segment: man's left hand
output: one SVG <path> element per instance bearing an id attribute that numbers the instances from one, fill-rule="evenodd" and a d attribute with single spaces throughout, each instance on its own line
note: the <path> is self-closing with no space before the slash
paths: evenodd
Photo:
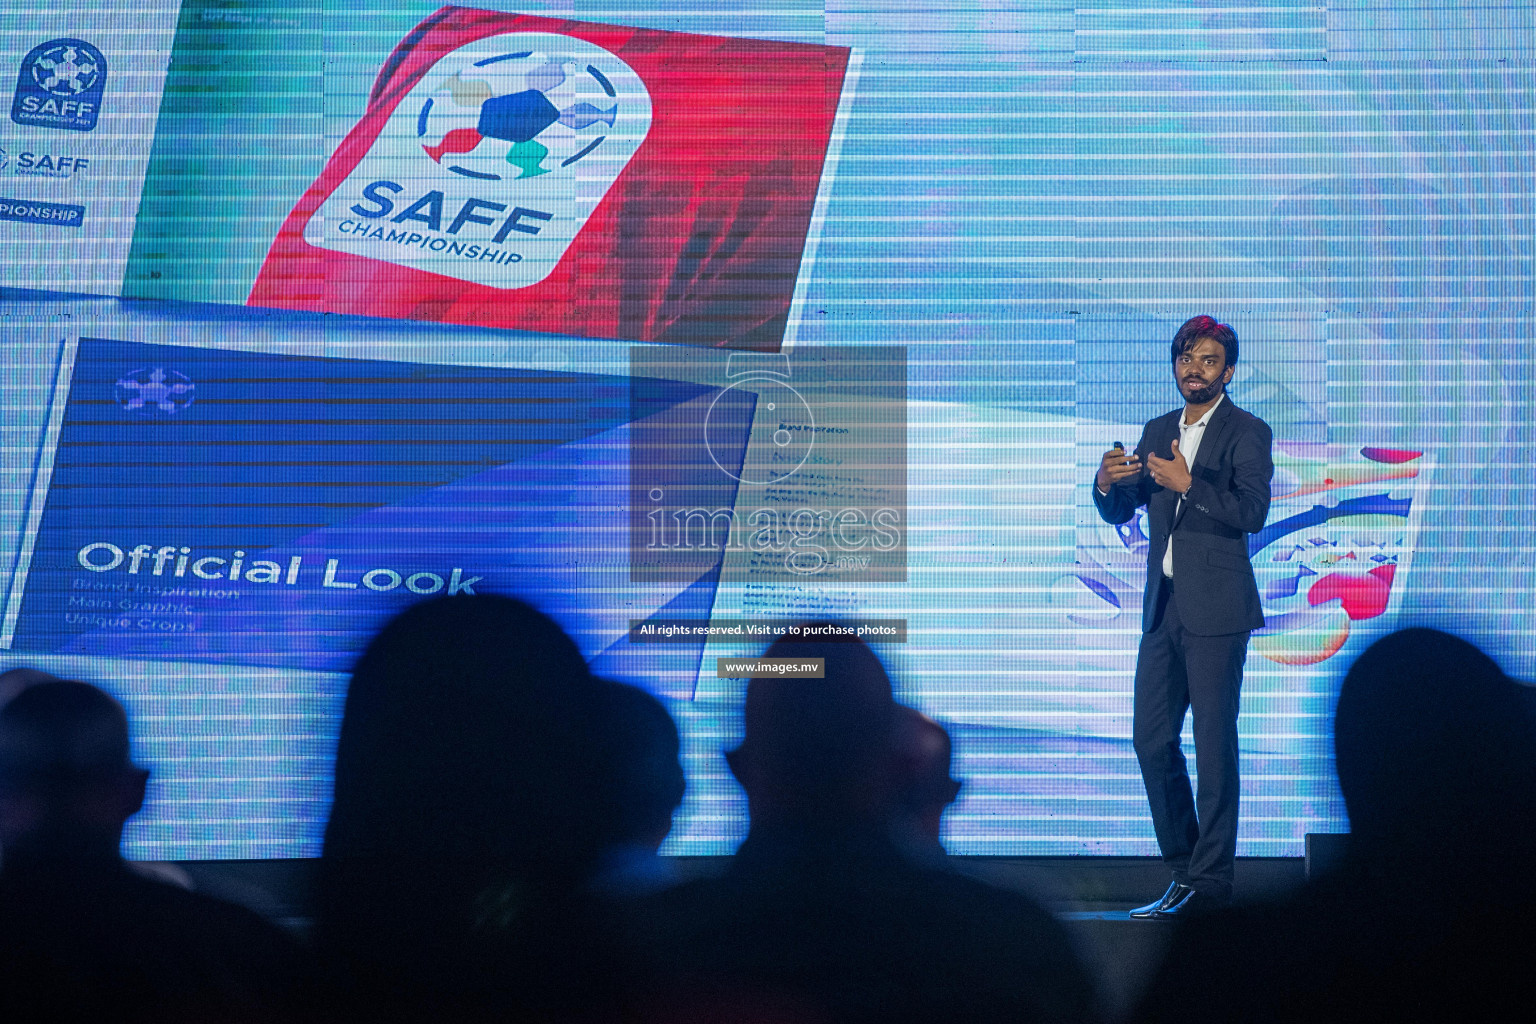
<path id="1" fill-rule="evenodd" d="M 1154 453 L 1149 453 L 1147 457 L 1147 466 L 1154 481 L 1163 487 L 1182 495 L 1188 491 L 1192 483 L 1192 477 L 1185 459 L 1179 449 L 1178 440 L 1173 440 L 1172 445 L 1173 459 L 1162 459 Z"/>

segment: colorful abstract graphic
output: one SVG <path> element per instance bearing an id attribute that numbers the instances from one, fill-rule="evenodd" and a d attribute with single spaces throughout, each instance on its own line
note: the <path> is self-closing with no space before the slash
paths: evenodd
<path id="1" fill-rule="evenodd" d="M 1422 452 L 1370 447 L 1346 450 L 1333 445 L 1282 443 L 1276 445 L 1270 526 L 1250 539 L 1250 551 L 1260 588 L 1267 626 L 1252 638 L 1255 652 L 1282 665 L 1315 665 L 1335 655 L 1350 637 L 1354 624 L 1382 618 L 1401 593 L 1416 531 L 1414 500 L 1427 480 L 1428 466 Z"/>
<path id="2" fill-rule="evenodd" d="M 1275 446 L 1271 504 L 1267 528 L 1250 538 L 1249 545 L 1267 625 L 1252 637 L 1252 651 L 1280 665 L 1309 666 L 1323 663 L 1340 651 L 1361 622 L 1386 626 L 1403 590 L 1417 528 L 1414 504 L 1426 485 L 1430 467 L 1423 452 L 1375 447 L 1347 448 L 1325 444 L 1278 441 Z M 1068 618 L 1077 625 L 1128 625 L 1140 619 L 1148 540 L 1145 509 L 1120 526 L 1097 524 L 1079 546 L 1077 567 L 1063 584 L 1084 590 Z"/>

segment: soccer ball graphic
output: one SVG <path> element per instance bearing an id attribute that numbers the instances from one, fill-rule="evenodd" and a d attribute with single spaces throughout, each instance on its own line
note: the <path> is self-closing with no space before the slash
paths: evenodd
<path id="1" fill-rule="evenodd" d="M 304 240 L 309 246 L 347 253 L 486 287 L 517 290 L 543 282 L 561 261 L 648 136 L 652 114 L 649 92 L 638 74 L 618 56 L 582 38 L 549 32 L 509 32 L 472 41 L 439 57 L 377 125 L 378 110 L 366 115 L 349 138 L 371 138 L 367 151 L 304 224 Z M 394 208 L 408 190 L 416 198 L 398 213 Z"/>
<path id="2" fill-rule="evenodd" d="M 72 45 L 64 44 L 45 50 L 34 59 L 30 71 L 34 81 L 43 89 L 51 94 L 61 96 L 77 96 L 95 87 L 101 72 L 100 65 L 94 57 Z"/>
<path id="3" fill-rule="evenodd" d="M 576 163 L 598 150 L 615 124 L 618 107 L 614 85 L 592 64 L 548 52 L 528 51 L 494 55 L 465 63 L 451 71 L 423 102 L 416 119 L 416 134 L 426 155 L 452 173 L 474 179 L 495 181 L 536 177 Z"/>
<path id="4" fill-rule="evenodd" d="M 114 397 L 124 411 L 147 417 L 167 418 L 182 412 L 193 403 L 195 386 L 193 381 L 180 372 L 160 367 L 137 369 L 117 381 L 114 388 Z"/>

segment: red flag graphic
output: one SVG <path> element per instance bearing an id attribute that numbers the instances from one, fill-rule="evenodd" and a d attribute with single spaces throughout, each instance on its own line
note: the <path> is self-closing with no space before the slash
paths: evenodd
<path id="1" fill-rule="evenodd" d="M 847 48 L 684 34 L 446 7 L 417 26 L 382 65 L 365 113 L 285 221 L 250 294 L 249 304 L 532 330 L 604 338 L 776 350 L 783 336 L 848 63 Z M 525 198 L 570 183 L 579 190 L 606 172 L 616 175 L 601 195 L 571 200 L 578 222 L 553 206 Z M 638 83 L 650 123 L 638 130 L 625 112 L 636 108 L 613 66 Z M 571 231 L 547 264 L 531 274 L 535 249 L 567 226 Z M 617 159 L 616 141 L 628 129 L 633 153 Z M 387 158 L 399 172 L 378 171 Z M 492 44 L 507 52 L 481 55 Z"/>

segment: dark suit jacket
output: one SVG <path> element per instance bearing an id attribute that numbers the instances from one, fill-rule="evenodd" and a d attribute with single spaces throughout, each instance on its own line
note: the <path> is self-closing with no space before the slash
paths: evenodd
<path id="1" fill-rule="evenodd" d="M 1112 487 L 1106 496 L 1092 489 L 1099 513 L 1105 521 L 1116 525 L 1130 520 L 1139 506 L 1147 505 L 1150 534 L 1142 628 L 1150 631 L 1163 585 L 1162 561 L 1170 533 L 1179 537 L 1174 554 L 1177 609 L 1186 631 L 1198 635 L 1221 635 L 1258 629 L 1264 625 L 1257 586 L 1249 558 L 1247 536 L 1264 528 L 1270 500 L 1272 431 L 1261 419 L 1236 407 L 1229 396 L 1216 408 L 1202 438 L 1191 473 L 1193 483 L 1175 520 L 1178 495 L 1155 483 L 1145 465 L 1148 454 L 1170 459 L 1183 408 L 1148 421 L 1136 448 L 1143 461 L 1143 472 Z"/>

